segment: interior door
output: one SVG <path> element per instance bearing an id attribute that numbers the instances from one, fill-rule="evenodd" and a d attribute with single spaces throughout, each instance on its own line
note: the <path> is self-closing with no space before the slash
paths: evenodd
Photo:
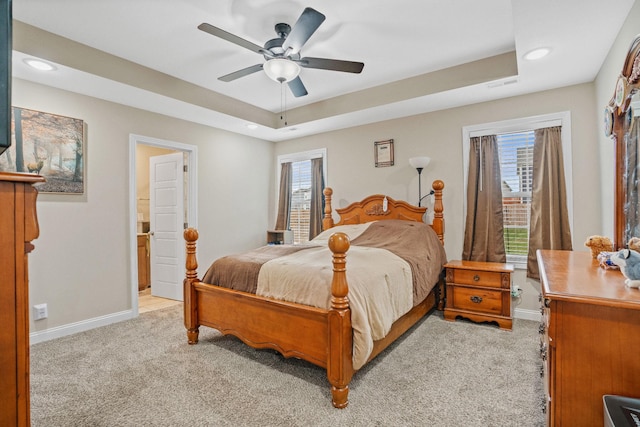
<path id="1" fill-rule="evenodd" d="M 150 233 L 151 255 L 151 295 L 183 301 L 182 281 L 185 262 L 185 253 L 182 234 L 184 226 L 184 163 L 183 152 L 150 157 Z"/>

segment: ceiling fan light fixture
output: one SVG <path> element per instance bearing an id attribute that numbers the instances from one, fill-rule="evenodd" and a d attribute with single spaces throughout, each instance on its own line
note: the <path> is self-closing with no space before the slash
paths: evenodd
<path id="1" fill-rule="evenodd" d="M 300 72 L 300 68 L 298 64 L 290 60 L 283 58 L 273 58 L 264 63 L 263 68 L 266 74 L 273 80 L 281 83 L 288 82 L 296 78 Z"/>

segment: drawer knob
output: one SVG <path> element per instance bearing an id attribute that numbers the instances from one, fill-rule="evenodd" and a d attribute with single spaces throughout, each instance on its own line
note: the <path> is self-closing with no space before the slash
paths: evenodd
<path id="1" fill-rule="evenodd" d="M 477 303 L 481 303 L 483 299 L 479 296 L 471 296 L 470 299 L 472 302 Z"/>
<path id="2" fill-rule="evenodd" d="M 476 283 L 477 282 L 480 280 L 480 276 L 476 274 L 477 275 L 474 275 L 473 279 Z"/>

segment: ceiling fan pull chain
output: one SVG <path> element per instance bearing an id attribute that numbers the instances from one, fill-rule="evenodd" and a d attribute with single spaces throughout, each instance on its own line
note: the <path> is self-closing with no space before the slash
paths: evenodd
<path id="1" fill-rule="evenodd" d="M 284 121 L 284 125 L 287 126 L 286 107 L 286 92 L 283 84 L 284 82 L 282 81 L 280 82 L 281 86 L 281 120 Z"/>
<path id="2" fill-rule="evenodd" d="M 284 123 L 285 127 L 288 126 L 287 111 L 287 92 L 285 89 L 284 84 L 281 83 L 282 91 L 284 99 Z"/>

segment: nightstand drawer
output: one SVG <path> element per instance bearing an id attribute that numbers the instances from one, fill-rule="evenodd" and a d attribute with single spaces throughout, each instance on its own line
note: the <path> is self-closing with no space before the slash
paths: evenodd
<path id="1" fill-rule="evenodd" d="M 450 308 L 457 309 L 501 315 L 503 311 L 503 291 L 461 286 L 449 286 L 447 290 L 452 303 Z"/>
<path id="2" fill-rule="evenodd" d="M 471 285 L 478 287 L 500 288 L 502 284 L 502 273 L 498 272 L 473 270 L 461 269 L 451 269 L 452 277 L 451 283 Z"/>

